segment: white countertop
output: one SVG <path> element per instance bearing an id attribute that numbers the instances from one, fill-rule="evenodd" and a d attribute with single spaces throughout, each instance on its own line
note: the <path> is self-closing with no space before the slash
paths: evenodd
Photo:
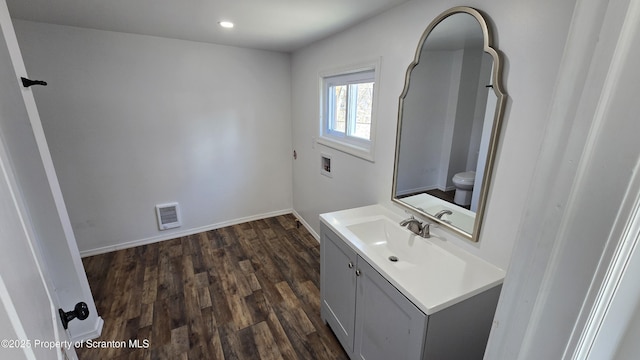
<path id="1" fill-rule="evenodd" d="M 505 275 L 505 271 L 447 241 L 442 229 L 432 229 L 430 238 L 422 238 L 401 227 L 398 223 L 404 219 L 381 205 L 374 205 L 322 214 L 320 216 L 321 221 L 335 232 L 349 246 L 379 272 L 422 311 L 428 316 L 443 309 L 460 302 L 502 283 Z M 349 229 L 359 224 L 368 222 L 395 223 L 401 232 L 398 243 L 382 247 L 363 241 Z M 399 252 L 400 261 L 392 262 L 388 260 L 388 255 Z M 412 257 L 410 261 L 402 261 L 404 257 Z"/>

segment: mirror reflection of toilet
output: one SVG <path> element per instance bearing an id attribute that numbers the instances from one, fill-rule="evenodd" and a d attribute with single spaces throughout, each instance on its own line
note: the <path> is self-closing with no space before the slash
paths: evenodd
<path id="1" fill-rule="evenodd" d="M 456 188 L 454 198 L 454 202 L 459 205 L 463 206 L 467 206 L 471 204 L 472 192 L 475 180 L 476 171 L 467 171 L 458 173 L 453 176 L 452 181 Z"/>

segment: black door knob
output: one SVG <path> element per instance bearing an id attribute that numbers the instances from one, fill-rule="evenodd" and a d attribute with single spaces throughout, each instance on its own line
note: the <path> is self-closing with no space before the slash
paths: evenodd
<path id="1" fill-rule="evenodd" d="M 84 320 L 88 318 L 89 314 L 89 310 L 87 304 L 84 302 L 80 302 L 75 305 L 74 310 L 65 313 L 62 309 L 59 309 L 59 312 L 64 329 L 68 329 L 68 323 L 72 320 L 76 318 L 80 320 Z"/>

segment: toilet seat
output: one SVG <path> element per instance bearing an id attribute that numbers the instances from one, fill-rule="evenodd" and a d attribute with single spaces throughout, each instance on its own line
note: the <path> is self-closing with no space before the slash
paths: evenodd
<path id="1" fill-rule="evenodd" d="M 475 180 L 475 171 L 466 171 L 468 172 L 463 172 L 455 174 L 453 178 L 453 181 L 462 184 L 473 184 Z"/>

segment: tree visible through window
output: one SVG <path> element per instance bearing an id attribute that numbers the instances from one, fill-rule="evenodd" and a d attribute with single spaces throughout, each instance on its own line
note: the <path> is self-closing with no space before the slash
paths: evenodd
<path id="1" fill-rule="evenodd" d="M 356 104 L 355 127 L 353 135 L 357 137 L 369 140 L 370 138 L 371 120 L 373 93 L 373 82 L 352 85 L 356 98 L 355 100 Z"/>
<path id="2" fill-rule="evenodd" d="M 333 142 L 339 142 L 351 147 L 355 147 L 369 151 L 371 147 L 372 135 L 375 80 L 375 69 L 322 77 L 324 95 L 322 100 L 323 114 L 321 137 L 329 140 L 331 146 Z"/>

